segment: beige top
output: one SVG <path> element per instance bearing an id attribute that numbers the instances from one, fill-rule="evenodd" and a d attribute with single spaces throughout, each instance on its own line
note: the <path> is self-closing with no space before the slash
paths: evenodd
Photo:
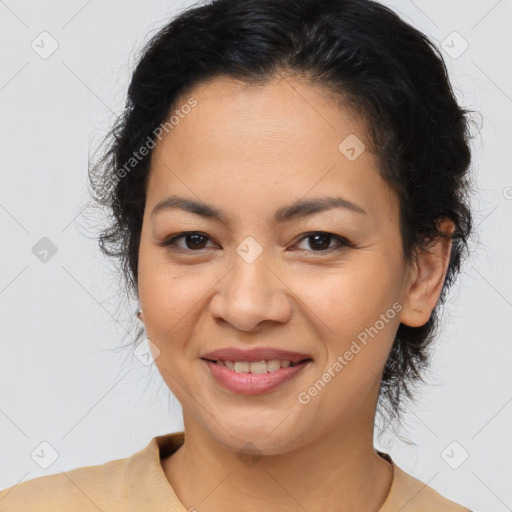
<path id="1" fill-rule="evenodd" d="M 184 431 L 156 437 L 142 450 L 125 459 L 114 460 L 100 465 L 83 467 L 26 481 L 0 492 L 0 512 L 70 512 L 96 512 L 101 511 L 118 512 L 187 512 L 187 508 L 180 502 L 164 473 L 160 460 L 167 457 L 184 443 Z M 391 464 L 394 470 L 392 484 L 387 499 L 378 512 L 472 512 L 467 509 L 445 498 L 425 484 L 406 473 L 396 466 L 388 454 L 377 452 Z"/>

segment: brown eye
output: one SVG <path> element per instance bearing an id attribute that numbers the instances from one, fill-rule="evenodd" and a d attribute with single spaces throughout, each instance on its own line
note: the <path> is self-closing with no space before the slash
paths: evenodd
<path id="1" fill-rule="evenodd" d="M 321 250 L 325 250 L 329 248 L 331 243 L 332 237 L 328 235 L 321 234 L 317 235 L 313 235 L 308 237 L 309 242 L 311 247 L 315 249 Z"/>
<path id="2" fill-rule="evenodd" d="M 330 250 L 340 250 L 348 247 L 352 247 L 352 244 L 346 239 L 330 233 L 318 232 L 306 233 L 301 239 L 301 243 L 306 242 L 309 247 L 300 249 L 313 252 L 333 252 Z M 333 241 L 335 245 L 331 245 Z"/>
<path id="3" fill-rule="evenodd" d="M 208 236 L 201 233 L 195 232 L 190 232 L 186 233 L 183 233 L 172 237 L 159 244 L 166 247 L 176 248 L 177 250 L 194 251 L 200 250 L 209 247 L 205 247 L 209 239 Z M 184 245 L 180 245 L 176 242 L 183 240 Z"/>

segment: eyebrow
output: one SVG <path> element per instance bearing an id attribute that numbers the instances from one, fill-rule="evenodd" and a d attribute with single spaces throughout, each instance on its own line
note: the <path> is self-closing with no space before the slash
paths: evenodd
<path id="1" fill-rule="evenodd" d="M 322 197 L 305 200 L 299 200 L 288 206 L 278 209 L 274 216 L 274 221 L 278 223 L 282 223 L 286 222 L 336 208 L 343 208 L 357 213 L 366 215 L 367 213 L 362 207 L 348 200 L 338 197 Z M 159 212 L 165 210 L 178 208 L 205 218 L 209 218 L 218 220 L 223 223 L 227 223 L 227 217 L 222 211 L 215 207 L 202 202 L 178 196 L 171 196 L 157 203 L 149 216 L 152 217 Z"/>

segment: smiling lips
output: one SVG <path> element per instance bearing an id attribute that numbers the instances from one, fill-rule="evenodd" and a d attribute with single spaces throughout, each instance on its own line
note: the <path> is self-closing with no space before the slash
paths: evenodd
<path id="1" fill-rule="evenodd" d="M 260 394 L 270 392 L 296 375 L 313 361 L 309 355 L 272 348 L 253 348 L 249 349 L 225 348 L 206 353 L 201 358 L 208 366 L 211 374 L 221 386 L 239 394 L 246 395 Z"/>
<path id="2" fill-rule="evenodd" d="M 226 361 L 255 362 L 265 360 L 287 360 L 293 363 L 298 363 L 307 359 L 313 359 L 310 355 L 302 353 L 289 351 L 268 347 L 239 348 L 229 347 L 212 351 L 202 355 L 201 358 L 215 361 L 219 360 Z"/>

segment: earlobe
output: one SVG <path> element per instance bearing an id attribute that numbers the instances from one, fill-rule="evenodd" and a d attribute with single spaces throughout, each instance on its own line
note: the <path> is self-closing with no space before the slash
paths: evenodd
<path id="1" fill-rule="evenodd" d="M 405 291 L 404 305 L 400 319 L 401 323 L 413 327 L 419 327 L 427 323 L 442 291 L 450 258 L 452 243 L 451 237 L 455 227 L 453 222 L 449 219 L 440 219 L 439 224 L 439 232 L 443 234 L 429 243 L 427 248 L 418 250 L 411 271 L 408 287 Z"/>

